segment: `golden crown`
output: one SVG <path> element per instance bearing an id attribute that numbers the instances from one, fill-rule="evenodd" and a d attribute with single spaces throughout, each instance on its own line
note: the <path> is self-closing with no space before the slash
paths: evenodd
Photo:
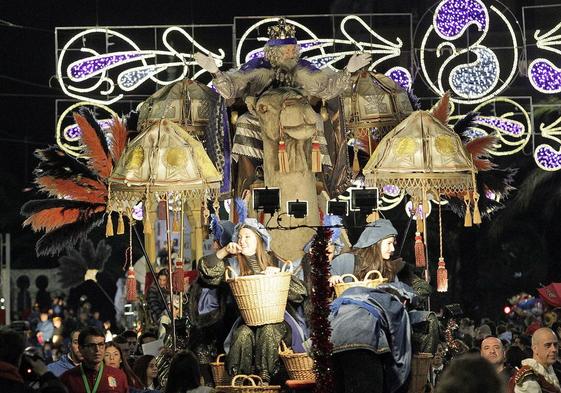
<path id="1" fill-rule="evenodd" d="M 268 27 L 268 33 L 269 39 L 280 39 L 295 38 L 296 28 L 292 25 L 286 24 L 285 18 L 280 18 L 277 25 Z"/>

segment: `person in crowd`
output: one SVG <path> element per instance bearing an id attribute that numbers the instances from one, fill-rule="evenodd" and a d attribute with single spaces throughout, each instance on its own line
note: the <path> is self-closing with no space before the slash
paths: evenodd
<path id="1" fill-rule="evenodd" d="M 42 342 L 50 342 L 52 338 L 54 331 L 54 327 L 52 322 L 49 318 L 48 312 L 44 311 L 40 313 L 40 320 L 36 327 L 36 331 L 42 333 Z"/>
<path id="2" fill-rule="evenodd" d="M 104 360 L 105 365 L 108 366 L 120 369 L 124 372 L 126 376 L 129 389 L 139 389 L 143 386 L 140 380 L 135 374 L 129 365 L 121 350 L 121 347 L 113 342 L 107 342 L 105 347 Z"/>
<path id="3" fill-rule="evenodd" d="M 278 348 L 281 341 L 301 347 L 302 343 L 305 339 L 302 327 L 298 323 L 295 308 L 303 302 L 307 295 L 305 284 L 293 274 L 290 283 L 285 321 L 256 327 L 249 327 L 240 320 L 234 326 L 224 345 L 227 353 L 226 361 L 228 370 L 232 375 L 257 373 L 264 381 L 268 382 L 280 371 L 280 361 L 278 353 Z M 271 238 L 265 227 L 254 219 L 246 219 L 244 223 L 236 225 L 232 241 L 215 253 L 202 258 L 198 265 L 200 278 L 206 285 L 218 287 L 223 282 L 227 265 L 238 275 L 272 274 L 278 271 L 282 260 L 270 250 L 270 242 Z M 208 304 L 219 304 L 219 300 L 211 301 L 207 299 Z"/>
<path id="4" fill-rule="evenodd" d="M 117 344 L 120 349 L 122 354 L 127 361 L 132 364 L 134 361 L 134 356 L 136 348 L 137 341 L 136 337 L 136 333 L 132 331 L 125 331 L 113 339 L 113 343 Z"/>
<path id="5" fill-rule="evenodd" d="M 439 345 L 437 350 L 432 360 L 431 365 L 429 369 L 428 382 L 433 389 L 437 384 L 441 376 L 444 369 L 444 349 L 443 345 Z"/>
<path id="6" fill-rule="evenodd" d="M 561 388 L 552 366 L 557 361 L 558 355 L 558 339 L 554 332 L 548 328 L 538 328 L 532 336 L 532 347 L 533 357 L 522 361 L 522 367 L 515 372 L 511 378 L 509 385 L 510 391 L 516 393 L 548 393 L 552 392 L 561 393 Z"/>
<path id="7" fill-rule="evenodd" d="M 134 365 L 133 372 L 137 375 L 139 379 L 142 384 L 143 388 L 153 390 L 159 390 L 160 388 L 158 377 L 158 370 L 156 362 L 156 358 L 152 355 L 143 355 L 137 359 Z"/>
<path id="8" fill-rule="evenodd" d="M 453 359 L 444 371 L 436 388 L 436 393 L 505 393 L 504 386 L 494 368 L 490 363 L 477 354 L 466 354 Z"/>
<path id="9" fill-rule="evenodd" d="M 504 383 L 505 387 L 508 383 L 513 371 L 505 363 L 505 351 L 501 340 L 496 337 L 490 336 L 481 341 L 480 352 L 481 356 L 492 364 L 501 378 Z"/>
<path id="10" fill-rule="evenodd" d="M 129 387 L 125 373 L 121 370 L 113 367 L 105 367 L 104 362 L 104 358 L 106 346 L 104 334 L 98 329 L 94 327 L 88 327 L 81 330 L 78 339 L 79 350 L 83 357 L 82 363 L 78 366 L 65 372 L 60 378 L 63 383 L 68 387 L 70 393 L 104 393 L 128 393 Z"/>
<path id="11" fill-rule="evenodd" d="M 146 297 L 152 319 L 155 324 L 158 324 L 162 315 L 166 309 L 166 304 L 160 295 L 157 286 L 153 283 L 148 290 L 147 297 Z M 164 268 L 159 271 L 157 275 L 158 282 L 163 294 L 165 299 L 169 299 L 168 276 L 169 275 L 168 270 Z"/>
<path id="12" fill-rule="evenodd" d="M 60 316 L 56 316 L 52 318 L 53 328 L 53 332 L 52 341 L 53 345 L 58 346 L 62 345 L 63 341 L 63 334 L 62 319 Z"/>
<path id="13" fill-rule="evenodd" d="M 216 391 L 212 388 L 201 385 L 201 374 L 197 358 L 191 351 L 184 350 L 177 353 L 172 360 L 170 367 L 166 386 L 163 393 L 213 393 Z"/>
<path id="14" fill-rule="evenodd" d="M 83 358 L 79 350 L 78 337 L 80 333 L 79 329 L 70 333 L 71 342 L 69 348 L 69 352 L 61 357 L 58 361 L 52 363 L 47 366 L 49 370 L 56 376 L 59 377 L 65 372 L 77 366 L 82 362 Z"/>
<path id="15" fill-rule="evenodd" d="M 0 392 L 4 393 L 29 393 L 33 392 L 46 393 L 67 393 L 66 388 L 47 367 L 40 357 L 30 356 L 24 355 L 25 342 L 22 336 L 14 330 L 4 327 L 0 328 Z M 39 389 L 32 389 L 24 380 L 19 370 L 23 356 L 26 356 L 26 361 L 30 366 L 34 375 L 38 377 Z"/>

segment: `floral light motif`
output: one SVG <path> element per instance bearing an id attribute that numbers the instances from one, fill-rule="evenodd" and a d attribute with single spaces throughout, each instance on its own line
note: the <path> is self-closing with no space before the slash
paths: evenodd
<path id="1" fill-rule="evenodd" d="M 528 75 L 531 85 L 539 92 L 547 94 L 553 94 L 561 92 L 561 70 L 550 61 L 543 58 L 532 60 L 528 67 Z"/>
<path id="2" fill-rule="evenodd" d="M 413 79 L 409 71 L 403 67 L 397 66 L 386 71 L 384 74 L 393 80 L 399 85 L 406 90 L 411 89 L 413 83 Z"/>
<path id="3" fill-rule="evenodd" d="M 561 147 L 557 150 L 552 147 L 548 144 L 539 144 L 534 151 L 534 159 L 537 165 L 542 169 L 548 171 L 556 171 L 561 169 Z M 561 117 L 547 126 L 543 123 L 540 124 L 540 129 L 542 137 L 550 139 L 561 145 Z"/>
<path id="4" fill-rule="evenodd" d="M 440 3 L 437 7 L 435 11 L 433 24 L 438 35 L 444 39 L 453 40 L 459 38 L 471 24 L 475 24 L 481 32 L 486 30 L 488 26 L 489 17 L 487 9 L 481 1 L 477 0 L 447 0 Z"/>

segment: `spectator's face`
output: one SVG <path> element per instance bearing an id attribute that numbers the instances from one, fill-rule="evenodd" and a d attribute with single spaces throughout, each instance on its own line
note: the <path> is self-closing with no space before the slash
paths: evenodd
<path id="1" fill-rule="evenodd" d="M 146 372 L 146 375 L 150 378 L 154 379 L 157 378 L 158 374 L 158 369 L 156 364 L 156 360 L 157 359 L 153 358 L 148 365 Z"/>
<path id="2" fill-rule="evenodd" d="M 104 360 L 105 365 L 116 368 L 120 368 L 121 362 L 121 358 L 120 353 L 118 349 L 114 347 L 108 347 L 105 349 Z"/>
<path id="3" fill-rule="evenodd" d="M 246 256 L 251 256 L 256 254 L 257 246 L 257 242 L 258 240 L 256 234 L 250 229 L 246 228 L 242 228 L 239 232 L 238 237 L 238 243 L 242 249 L 241 253 Z"/>
<path id="4" fill-rule="evenodd" d="M 84 345 L 79 347 L 79 350 L 83 357 L 84 361 L 90 364 L 98 364 L 102 362 L 104 358 L 105 350 L 105 341 L 104 337 L 92 336 L 87 336 L 84 342 Z"/>
<path id="5" fill-rule="evenodd" d="M 481 346 L 480 353 L 482 357 L 494 365 L 499 365 L 503 364 L 505 359 L 505 355 L 503 347 L 501 342 L 498 338 L 492 337 L 488 337 L 482 341 Z"/>
<path id="6" fill-rule="evenodd" d="M 536 360 L 541 364 L 545 366 L 550 366 L 554 364 L 557 360 L 558 352 L 558 342 L 557 338 L 554 333 L 550 331 L 540 335 L 536 341 L 532 346 L 534 358 Z"/>
<path id="7" fill-rule="evenodd" d="M 61 319 L 57 318 L 53 319 L 53 326 L 56 328 L 60 328 L 61 326 Z"/>
<path id="8" fill-rule="evenodd" d="M 395 250 L 394 246 L 395 238 L 394 236 L 387 238 L 382 240 L 380 245 L 381 255 L 384 260 L 389 260 Z"/>
<path id="9" fill-rule="evenodd" d="M 48 320 L 48 314 L 46 313 L 41 313 L 40 315 L 40 319 L 43 323 L 44 322 Z"/>
<path id="10" fill-rule="evenodd" d="M 72 334 L 71 339 L 71 344 L 70 349 L 72 354 L 72 358 L 79 361 L 80 363 L 83 359 L 83 357 L 80 352 L 78 343 L 79 331 L 77 331 Z"/>
<path id="11" fill-rule="evenodd" d="M 165 288 L 167 287 L 167 283 L 168 279 L 166 275 L 159 275 L 158 278 L 158 282 L 161 288 Z"/>

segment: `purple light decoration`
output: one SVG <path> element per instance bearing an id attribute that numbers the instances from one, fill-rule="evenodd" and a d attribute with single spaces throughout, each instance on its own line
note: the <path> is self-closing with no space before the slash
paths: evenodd
<path id="1" fill-rule="evenodd" d="M 466 137 L 469 140 L 473 140 L 473 139 L 489 135 L 485 131 L 477 129 L 468 129 L 462 133 L 462 136 Z"/>
<path id="2" fill-rule="evenodd" d="M 529 65 L 528 74 L 532 86 L 542 93 L 552 94 L 561 92 L 561 70 L 553 64 L 548 59 L 537 59 Z"/>
<path id="3" fill-rule="evenodd" d="M 64 138 L 69 141 L 78 140 L 81 136 L 81 131 L 77 124 L 73 124 L 66 127 L 63 132 Z M 106 130 L 110 128 L 113 122 L 111 119 L 104 119 L 100 120 L 96 120 L 102 129 Z"/>
<path id="4" fill-rule="evenodd" d="M 312 64 L 320 69 L 324 67 L 329 63 L 335 60 L 338 60 L 343 57 L 339 55 L 327 55 L 321 57 L 310 60 L 309 60 Z"/>
<path id="5" fill-rule="evenodd" d="M 75 63 L 69 70 L 71 77 L 76 80 L 82 80 L 86 79 L 91 75 L 109 67 L 111 67 L 120 63 L 127 62 L 131 59 L 135 59 L 143 55 L 137 53 L 127 53 L 129 54 L 107 55 L 91 57 Z"/>
<path id="6" fill-rule="evenodd" d="M 145 80 L 163 70 L 167 68 L 167 65 L 152 65 L 139 69 L 134 69 L 123 73 L 119 75 L 118 83 L 122 88 L 130 90 L 136 86 L 141 84 Z"/>
<path id="7" fill-rule="evenodd" d="M 543 169 L 549 171 L 556 171 L 561 169 L 561 153 L 557 151 L 548 145 L 539 145 L 534 152 L 534 158 L 538 166 Z"/>
<path id="8" fill-rule="evenodd" d="M 138 204 L 133 207 L 132 218 L 137 221 L 142 221 L 143 219 L 143 204 L 144 203 L 140 202 Z"/>
<path id="9" fill-rule="evenodd" d="M 412 78 L 408 70 L 402 67 L 393 67 L 384 74 L 394 81 L 405 90 L 409 90 L 412 85 Z"/>
<path id="10" fill-rule="evenodd" d="M 399 195 L 400 193 L 400 188 L 394 185 L 385 185 L 383 188 L 383 194 L 387 195 L 391 197 L 395 197 Z"/>
<path id="11" fill-rule="evenodd" d="M 481 124 L 494 127 L 500 129 L 501 131 L 514 137 L 520 137 L 525 131 L 525 126 L 521 123 L 515 120 L 490 116 L 491 117 L 479 117 L 475 118 L 475 122 Z"/>
<path id="12" fill-rule="evenodd" d="M 320 45 L 323 43 L 320 41 L 313 41 L 311 42 L 307 42 L 300 44 L 300 46 L 302 49 L 306 49 L 306 50 Z"/>
<path id="13" fill-rule="evenodd" d="M 447 39 L 455 39 L 461 36 L 470 24 L 476 24 L 480 32 L 486 28 L 488 21 L 488 17 L 487 10 L 484 4 L 478 0 L 447 0 L 440 3 L 436 9 L 433 24 L 435 30 L 440 37 Z"/>

